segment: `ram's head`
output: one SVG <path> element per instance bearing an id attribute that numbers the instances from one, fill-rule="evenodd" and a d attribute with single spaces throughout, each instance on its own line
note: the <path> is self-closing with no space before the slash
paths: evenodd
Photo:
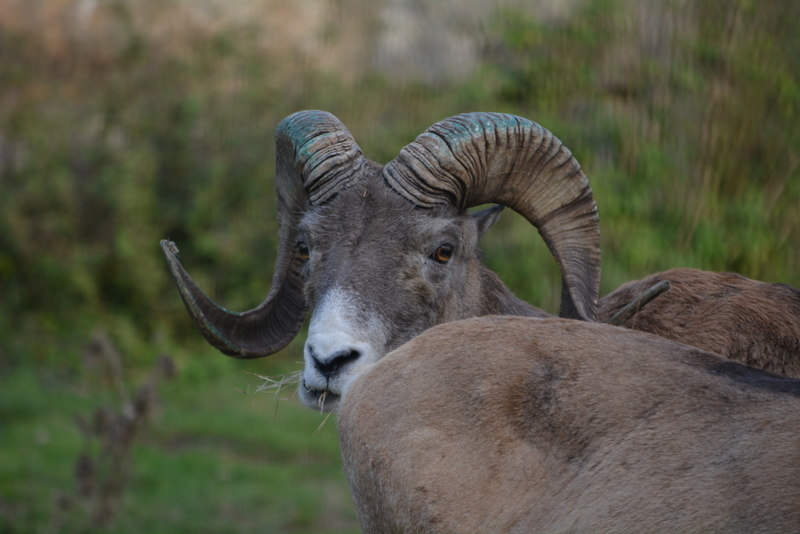
<path id="1" fill-rule="evenodd" d="M 600 256 L 598 214 L 588 182 L 569 150 L 548 131 L 528 120 L 508 115 L 484 113 L 463 114 L 437 123 L 403 149 L 395 159 L 383 167 L 366 159 L 345 126 L 328 112 L 303 111 L 283 119 L 276 132 L 276 184 L 280 232 L 278 256 L 271 291 L 261 306 L 243 313 L 233 313 L 215 304 L 199 289 L 179 263 L 172 243 L 163 240 L 162 246 L 186 307 L 205 338 L 223 353 L 238 358 L 260 358 L 278 352 L 296 336 L 309 309 L 313 310 L 304 352 L 305 368 L 299 391 L 302 401 L 315 408 L 323 397 L 325 410 L 333 409 L 356 371 L 436 324 L 478 315 L 501 314 L 544 316 L 548 315 L 516 298 L 481 261 L 477 239 L 495 221 L 503 205 L 521 214 L 538 229 L 561 269 L 563 279 L 561 316 L 592 321 L 597 310 Z M 501 205 L 471 215 L 466 209 L 488 203 Z"/>

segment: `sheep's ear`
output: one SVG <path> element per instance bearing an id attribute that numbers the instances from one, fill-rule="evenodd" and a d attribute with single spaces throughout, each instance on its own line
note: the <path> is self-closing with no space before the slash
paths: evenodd
<path id="1" fill-rule="evenodd" d="M 496 205 L 472 214 L 471 216 L 477 224 L 478 230 L 478 235 L 481 236 L 499 219 L 500 213 L 504 210 L 504 205 Z"/>

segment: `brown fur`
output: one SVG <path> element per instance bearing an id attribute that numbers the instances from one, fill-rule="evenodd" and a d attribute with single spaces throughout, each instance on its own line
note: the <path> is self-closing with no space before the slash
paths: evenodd
<path id="1" fill-rule="evenodd" d="M 800 291 L 785 285 L 758 282 L 733 273 L 716 273 L 683 268 L 655 274 L 639 281 L 627 283 L 600 301 L 598 321 L 605 321 L 645 289 L 662 280 L 669 280 L 673 288 L 645 306 L 624 325 L 629 328 L 652 333 L 722 355 L 748 365 L 795 378 L 800 378 Z"/>
<path id="2" fill-rule="evenodd" d="M 611 326 L 556 319 L 485 317 L 436 326 L 390 354 L 354 380 L 342 402 L 339 424 L 343 461 L 364 532 L 449 533 L 508 532 L 800 532 L 800 381 L 779 377 L 734 363 L 707 352 L 654 336 Z"/>

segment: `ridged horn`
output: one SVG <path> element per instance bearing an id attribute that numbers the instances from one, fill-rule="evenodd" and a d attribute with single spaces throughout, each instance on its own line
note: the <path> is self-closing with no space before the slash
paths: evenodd
<path id="1" fill-rule="evenodd" d="M 511 115 L 488 113 L 469 113 L 446 119 L 434 125 L 403 149 L 398 156 L 383 169 L 384 179 L 391 188 L 418 206 L 428 208 L 450 204 L 462 209 L 486 203 L 502 204 L 521 214 L 537 228 L 556 260 L 562 272 L 561 316 L 592 321 L 596 315 L 600 274 L 600 241 L 598 213 L 588 181 L 571 152 L 551 133 L 532 121 Z"/>
<path id="2" fill-rule="evenodd" d="M 271 289 L 266 299 L 258 307 L 243 313 L 231 312 L 216 304 L 201 291 L 184 269 L 177 258 L 177 248 L 172 242 L 164 240 L 161 245 L 171 272 L 187 310 L 202 334 L 213 346 L 229 356 L 246 359 L 263 357 L 275 353 L 290 343 L 301 327 L 308 310 L 305 300 L 300 272 L 302 261 L 294 247 L 299 220 L 309 207 L 327 202 L 340 191 L 359 179 L 361 169 L 367 163 L 353 137 L 341 122 L 331 114 L 320 111 L 302 111 L 289 116 L 280 123 L 275 133 L 276 153 L 276 183 L 279 231 L 279 247 Z"/>

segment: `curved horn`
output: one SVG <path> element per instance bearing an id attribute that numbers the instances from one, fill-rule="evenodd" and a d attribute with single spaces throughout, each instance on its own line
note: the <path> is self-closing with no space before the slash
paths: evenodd
<path id="1" fill-rule="evenodd" d="M 434 125 L 403 149 L 398 157 L 384 167 L 383 176 L 389 186 L 416 205 L 427 208 L 450 204 L 462 209 L 486 203 L 502 204 L 521 214 L 538 229 L 561 269 L 563 278 L 561 316 L 591 320 L 595 317 L 599 292 L 600 265 L 599 222 L 596 205 L 587 179 L 569 150 L 551 133 L 534 122 L 510 115 L 490 113 L 469 113 L 444 120 Z"/>
<path id="2" fill-rule="evenodd" d="M 280 123 L 276 131 L 276 184 L 279 228 L 279 247 L 271 289 L 265 301 L 255 309 L 242 313 L 231 312 L 217 305 L 202 292 L 180 264 L 174 243 L 165 240 L 160 243 L 171 272 L 188 312 L 203 335 L 212 345 L 227 355 L 239 358 L 257 358 L 273 354 L 290 343 L 301 327 L 307 312 L 300 272 L 303 263 L 294 246 L 299 220 L 308 208 L 328 201 L 359 178 L 361 169 L 367 162 L 350 133 L 338 119 L 329 113 L 318 111 L 302 111 L 289 116 Z"/>

